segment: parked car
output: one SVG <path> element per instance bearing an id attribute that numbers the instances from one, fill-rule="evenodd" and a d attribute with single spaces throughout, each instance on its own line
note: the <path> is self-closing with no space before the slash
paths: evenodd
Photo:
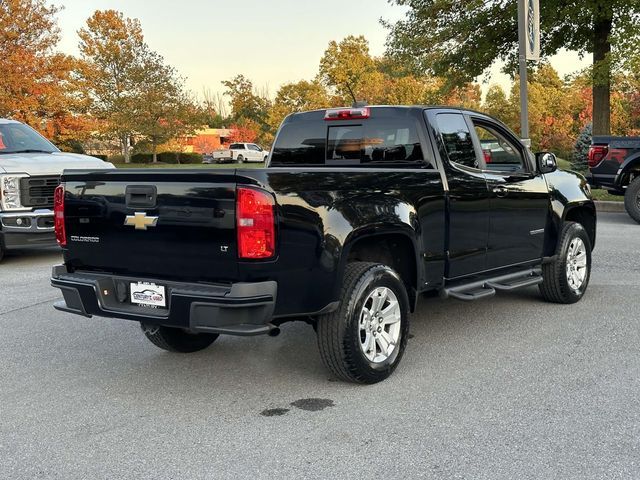
<path id="1" fill-rule="evenodd" d="M 596 213 L 587 182 L 580 174 L 558 170 L 553 153 L 532 154 L 505 125 L 478 112 L 451 108 L 409 107 L 365 107 L 323 110 L 289 115 L 279 130 L 267 169 L 224 169 L 213 172 L 122 171 L 66 172 L 56 192 L 56 230 L 64 252 L 64 264 L 54 267 L 51 280 L 65 298 L 54 305 L 56 309 L 84 316 L 114 317 L 140 322 L 146 338 L 164 350 L 189 353 L 209 347 L 221 334 L 242 335 L 277 334 L 282 323 L 297 320 L 310 323 L 316 331 L 322 361 L 339 379 L 370 384 L 387 378 L 400 363 L 409 335 L 409 317 L 421 295 L 431 292 L 465 301 L 479 300 L 506 291 L 537 285 L 546 301 L 569 304 L 579 301 L 587 291 L 596 236 Z M 504 157 L 486 165 L 477 132 L 494 135 L 503 146 Z M 151 290 L 156 301 L 140 301 L 130 293 Z M 557 314 L 559 319 L 571 313 L 564 309 Z"/>
<path id="2" fill-rule="evenodd" d="M 263 149 L 259 145 L 252 143 L 235 143 L 230 145 L 228 149 L 222 149 L 212 152 L 210 163 L 229 163 L 236 162 L 240 163 L 249 162 L 253 162 L 260 163 L 265 162 L 268 156 L 269 152 Z"/>
<path id="3" fill-rule="evenodd" d="M 602 188 L 614 195 L 624 195 L 625 208 L 628 213 L 636 222 L 640 223 L 640 137 L 593 136 L 588 156 L 588 163 L 590 172 L 587 177 L 590 184 L 595 188 Z"/>
<path id="4" fill-rule="evenodd" d="M 58 185 L 60 176 L 64 168 L 76 168 L 99 169 L 114 168 L 112 164 L 88 156 L 61 152 L 51 143 L 29 126 L 13 120 L 0 119 L 0 260 L 8 249 L 55 245 L 53 206 L 55 189 Z"/>

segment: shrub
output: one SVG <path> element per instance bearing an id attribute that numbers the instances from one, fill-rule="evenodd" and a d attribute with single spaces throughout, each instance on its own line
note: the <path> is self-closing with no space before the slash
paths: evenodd
<path id="1" fill-rule="evenodd" d="M 140 164 L 146 164 L 151 163 L 153 159 L 153 155 L 148 153 L 136 153 L 131 156 L 131 163 Z"/>
<path id="2" fill-rule="evenodd" d="M 162 152 L 157 155 L 157 158 L 158 162 L 169 164 L 177 164 L 178 162 L 177 156 L 177 152 Z"/>
<path id="3" fill-rule="evenodd" d="M 116 154 L 118 155 L 112 155 L 107 157 L 108 161 L 115 164 L 120 164 L 124 163 L 124 156 L 120 154 Z"/>
<path id="4" fill-rule="evenodd" d="M 179 163 L 184 164 L 195 164 L 202 163 L 203 161 L 203 157 L 201 154 L 197 153 L 179 153 L 178 155 Z"/>
<path id="5" fill-rule="evenodd" d="M 91 156 L 95 158 L 97 158 L 104 161 L 111 161 L 109 160 L 108 159 L 108 155 L 97 154 L 93 154 L 89 156 Z"/>
<path id="6" fill-rule="evenodd" d="M 576 170 L 581 171 L 586 171 L 588 168 L 588 154 L 589 148 L 592 142 L 592 124 L 588 123 L 582 130 L 576 142 L 571 159 L 571 167 Z"/>
<path id="7" fill-rule="evenodd" d="M 163 152 L 158 155 L 158 162 L 169 164 L 193 164 L 202 163 L 203 158 L 201 154 L 195 153 L 171 152 Z"/>

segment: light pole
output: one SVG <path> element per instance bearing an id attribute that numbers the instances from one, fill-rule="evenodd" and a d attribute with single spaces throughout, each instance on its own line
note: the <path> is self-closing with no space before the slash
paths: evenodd
<path id="1" fill-rule="evenodd" d="M 539 9 L 539 0 L 518 0 L 518 27 L 519 49 L 518 59 L 520 83 L 521 123 L 521 137 L 530 147 L 529 130 L 528 103 L 527 60 L 539 60 L 540 52 Z"/>

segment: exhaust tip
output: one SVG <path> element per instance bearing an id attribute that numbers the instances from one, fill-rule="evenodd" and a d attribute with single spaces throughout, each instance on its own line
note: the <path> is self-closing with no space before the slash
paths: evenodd
<path id="1" fill-rule="evenodd" d="M 272 337 L 276 337 L 280 335 L 281 331 L 279 327 L 273 327 L 268 333 L 269 336 Z"/>

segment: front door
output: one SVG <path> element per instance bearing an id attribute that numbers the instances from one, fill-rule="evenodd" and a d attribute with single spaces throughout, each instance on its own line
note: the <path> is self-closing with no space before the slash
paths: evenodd
<path id="1" fill-rule="evenodd" d="M 257 145 L 253 144 L 248 144 L 247 147 L 248 148 L 247 153 L 247 158 L 249 158 L 254 161 L 261 161 L 262 159 L 262 154 L 259 147 Z"/>
<path id="2" fill-rule="evenodd" d="M 542 257 L 545 228 L 549 214 L 550 205 L 546 181 L 542 174 L 538 173 L 527 149 L 506 129 L 484 117 L 471 117 L 475 133 L 476 148 L 481 159 L 491 201 L 490 227 L 487 254 L 487 270 L 538 260 Z"/>

